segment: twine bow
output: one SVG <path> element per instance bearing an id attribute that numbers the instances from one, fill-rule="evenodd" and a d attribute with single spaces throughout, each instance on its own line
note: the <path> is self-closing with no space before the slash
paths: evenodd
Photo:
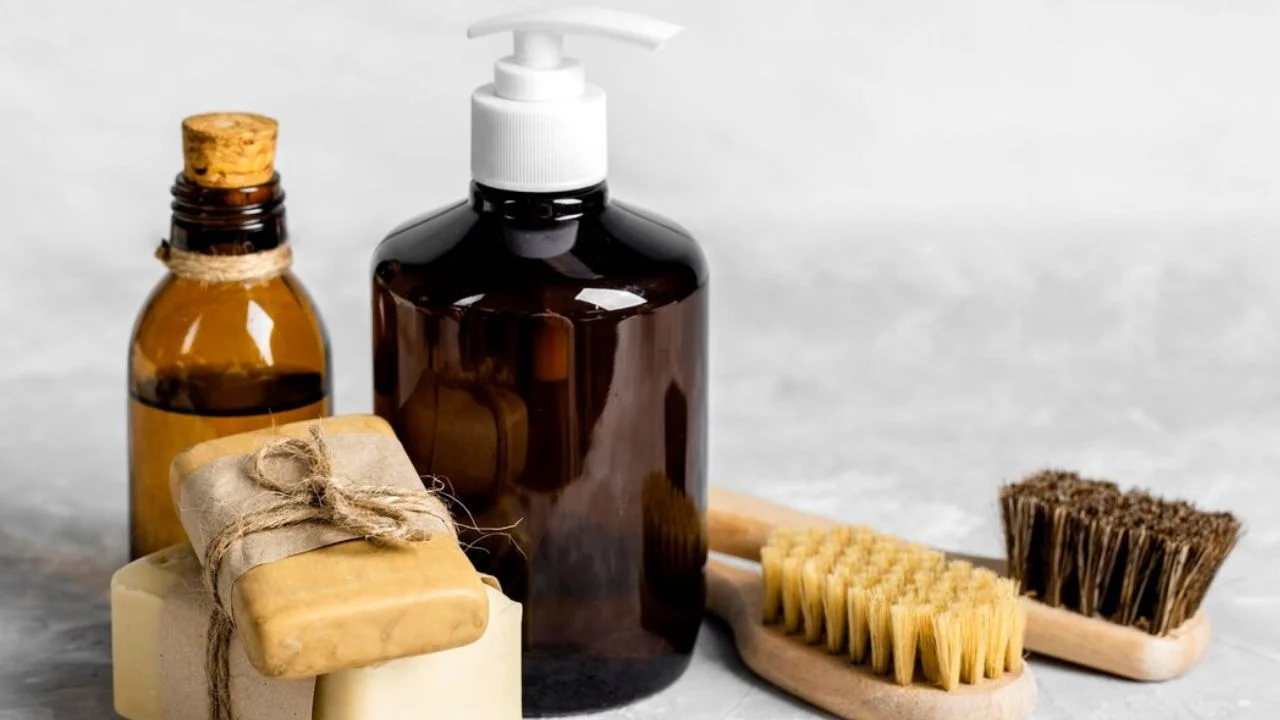
<path id="1" fill-rule="evenodd" d="M 245 475 L 262 489 L 279 495 L 279 501 L 228 524 L 208 543 L 204 565 L 204 581 L 214 604 L 206 635 L 206 671 L 209 690 L 210 716 L 213 720 L 232 720 L 230 685 L 229 649 L 234 629 L 234 621 L 219 592 L 220 572 L 227 553 L 235 543 L 255 533 L 310 524 L 329 525 L 374 542 L 401 543 L 428 540 L 435 531 L 424 527 L 423 516 L 437 519 L 452 536 L 457 530 L 446 507 L 432 490 L 380 485 L 361 485 L 335 474 L 329 449 L 320 425 L 313 425 L 309 438 L 284 438 L 267 443 L 246 459 Z M 291 461 L 304 469 L 301 479 L 271 471 L 271 460 Z"/>

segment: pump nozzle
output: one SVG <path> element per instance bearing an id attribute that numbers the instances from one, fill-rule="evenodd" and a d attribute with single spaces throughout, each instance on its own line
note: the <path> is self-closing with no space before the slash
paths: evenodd
<path id="1" fill-rule="evenodd" d="M 514 33 L 514 53 L 495 62 L 493 84 L 479 88 L 473 96 L 472 166 L 474 179 L 482 184 L 510 190 L 540 192 L 586 187 L 604 179 L 607 161 L 604 92 L 587 84 L 581 63 L 562 56 L 564 34 L 595 35 L 656 50 L 682 30 L 679 26 L 636 14 L 596 7 L 564 7 L 517 12 L 480 21 L 467 28 L 469 39 L 509 31 Z"/>
<path id="2" fill-rule="evenodd" d="M 649 17 L 605 8 L 587 7 L 565 7 L 513 13 L 476 22 L 468 28 L 468 38 L 475 38 L 500 32 L 513 31 L 516 35 L 516 58 L 524 57 L 521 43 L 528 43 L 533 37 L 534 53 L 548 47 L 558 62 L 561 39 L 564 34 L 593 35 L 631 43 L 652 50 L 658 49 L 667 41 L 682 31 L 681 27 Z"/>

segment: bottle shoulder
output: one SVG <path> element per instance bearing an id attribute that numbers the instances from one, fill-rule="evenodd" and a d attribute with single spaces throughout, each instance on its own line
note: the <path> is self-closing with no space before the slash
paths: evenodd
<path id="1" fill-rule="evenodd" d="M 691 234 L 676 222 L 615 199 L 603 207 L 578 216 L 549 220 L 514 219 L 477 211 L 469 202 L 460 202 L 405 222 L 390 233 L 373 255 L 374 283 L 416 305 L 440 307 L 470 301 L 471 307 L 531 312 L 562 312 L 573 315 L 606 312 L 618 304 L 630 307 L 655 306 L 683 299 L 705 285 L 709 274 L 705 257 Z M 579 296 L 606 300 L 602 304 L 581 300 Z"/>
<path id="2" fill-rule="evenodd" d="M 167 275 L 156 285 L 137 316 L 131 340 L 131 363 L 135 366 L 197 366 L 322 367 L 327 365 L 328 341 L 326 328 L 313 301 L 300 280 L 289 271 L 262 283 L 201 283 Z"/>

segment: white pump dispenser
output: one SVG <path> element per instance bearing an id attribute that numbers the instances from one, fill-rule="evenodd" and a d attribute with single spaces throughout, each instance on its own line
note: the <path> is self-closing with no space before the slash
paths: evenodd
<path id="1" fill-rule="evenodd" d="M 468 29 L 470 39 L 510 30 L 514 35 L 514 53 L 495 62 L 493 83 L 477 88 L 472 97 L 472 178 L 481 185 L 517 192 L 546 193 L 583 188 L 602 182 L 607 174 L 607 138 L 605 94 L 601 89 L 586 82 L 583 67 L 578 61 L 561 56 L 564 34 L 596 35 L 655 50 L 683 29 L 675 25 L 636 14 L 594 7 L 564 7 L 514 13 L 477 22 Z"/>

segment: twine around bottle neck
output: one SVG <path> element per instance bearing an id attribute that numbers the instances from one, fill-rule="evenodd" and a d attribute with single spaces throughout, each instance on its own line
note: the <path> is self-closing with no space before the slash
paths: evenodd
<path id="1" fill-rule="evenodd" d="M 239 188 L 203 187 L 180 174 L 173 184 L 173 215 L 170 239 L 161 243 L 154 255 L 177 277 L 202 283 L 257 283 L 282 275 L 290 269 L 293 253 L 286 241 L 284 222 L 284 195 L 277 173 L 261 185 Z"/>
<path id="2" fill-rule="evenodd" d="M 288 271 L 292 263 L 292 251 L 287 243 L 267 250 L 239 255 L 215 255 L 185 250 L 176 247 L 163 240 L 154 255 L 177 277 L 202 283 L 251 283 L 262 282 L 281 275 Z"/>

